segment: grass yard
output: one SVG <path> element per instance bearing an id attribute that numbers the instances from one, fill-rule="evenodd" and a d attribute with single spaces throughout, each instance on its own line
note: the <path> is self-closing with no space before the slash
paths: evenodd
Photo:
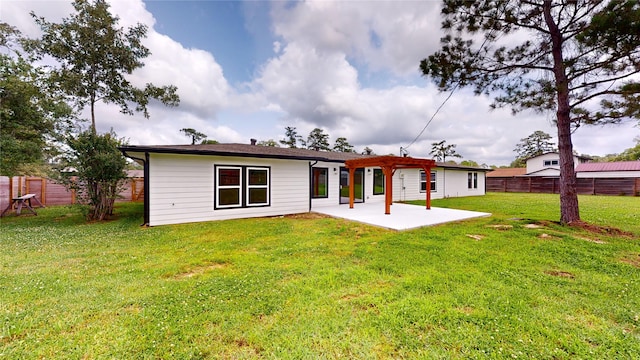
<path id="1" fill-rule="evenodd" d="M 85 224 L 79 211 L 68 207 L 40 208 L 38 216 L 7 217 L 1 220 L 0 249 L 0 358 L 158 359 L 163 358 L 444 358 L 637 359 L 640 352 L 640 197 L 580 197 L 583 220 L 628 231 L 596 233 L 556 225 L 559 214 L 558 195 L 500 193 L 482 197 L 433 200 L 433 205 L 494 213 L 491 217 L 404 232 L 396 232 L 311 214 L 292 217 L 253 219 L 141 228 L 142 204 L 120 204 L 117 209 L 120 219 L 105 223 Z"/>

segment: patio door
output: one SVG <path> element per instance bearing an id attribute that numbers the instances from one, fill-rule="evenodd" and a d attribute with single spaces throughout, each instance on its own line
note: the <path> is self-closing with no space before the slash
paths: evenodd
<path id="1" fill-rule="evenodd" d="M 364 168 L 357 168 L 354 173 L 355 184 L 354 189 L 354 203 L 364 203 Z M 342 167 L 340 169 L 340 197 L 339 204 L 349 204 L 349 188 L 350 184 L 349 179 L 349 169 Z"/>

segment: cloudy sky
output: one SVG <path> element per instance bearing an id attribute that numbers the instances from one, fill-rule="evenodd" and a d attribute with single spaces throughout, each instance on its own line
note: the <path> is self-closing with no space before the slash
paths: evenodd
<path id="1" fill-rule="evenodd" d="M 345 137 L 360 152 L 366 145 L 379 154 L 398 154 L 400 147 L 407 147 L 411 156 L 428 157 L 432 142 L 443 140 L 455 145 L 462 158 L 492 165 L 508 165 L 515 157 L 513 150 L 519 140 L 540 129 L 554 136 L 553 114 L 521 113 L 514 117 L 508 109 L 489 111 L 490 98 L 475 96 L 467 89 L 456 91 L 419 138 L 413 142 L 449 93 L 439 93 L 430 80 L 420 76 L 419 61 L 438 49 L 440 35 L 439 1 L 309 1 L 305 2 L 227 1 L 168 1 L 110 0 L 112 13 L 118 16 L 124 28 L 140 22 L 149 26 L 148 36 L 144 43 L 153 53 L 145 61 L 146 66 L 131 75 L 133 84 L 177 85 L 181 101 L 179 108 L 166 108 L 154 103 L 150 108 L 151 118 L 123 115 L 113 106 L 99 104 L 97 123 L 99 132 L 113 129 L 133 145 L 182 144 L 191 142 L 178 130 L 191 127 L 218 141 L 248 143 L 250 138 L 281 140 L 286 126 L 296 127 L 299 134 L 306 136 L 313 128 L 320 127 L 329 135 L 332 143 L 338 137 Z M 573 134 L 574 147 L 579 153 L 597 155 L 620 152 L 634 145 L 633 139 L 640 134 L 640 129 L 629 122 L 618 126 L 581 128 Z M 0 6 L 1 20 L 17 27 L 26 35 L 36 37 L 40 32 L 28 14 L 32 12 L 56 22 L 74 11 L 69 1 L 25 1 L 3 0 Z"/>

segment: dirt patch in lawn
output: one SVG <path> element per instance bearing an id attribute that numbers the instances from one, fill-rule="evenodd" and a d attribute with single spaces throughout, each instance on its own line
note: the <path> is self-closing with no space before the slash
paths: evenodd
<path id="1" fill-rule="evenodd" d="M 466 234 L 466 236 L 477 241 L 478 241 L 482 240 L 485 236 L 484 235 L 470 234 Z"/>
<path id="2" fill-rule="evenodd" d="M 486 227 L 492 228 L 498 230 L 509 230 L 513 228 L 513 226 L 511 225 L 501 224 L 498 224 L 494 225 L 486 225 Z"/>
<path id="3" fill-rule="evenodd" d="M 331 217 L 327 215 L 314 212 L 309 212 L 307 213 L 303 213 L 287 215 L 284 215 L 284 218 L 297 219 L 312 219 L 310 220 L 327 218 Z"/>
<path id="4" fill-rule="evenodd" d="M 179 280 L 191 278 L 195 276 L 201 275 L 209 272 L 214 270 L 226 268 L 229 265 L 225 263 L 211 263 L 193 268 L 192 268 L 187 271 L 179 273 L 173 276 L 173 278 Z"/>
<path id="5" fill-rule="evenodd" d="M 573 222 L 569 224 L 569 226 L 586 230 L 590 232 L 595 233 L 612 236 L 633 237 L 634 235 L 633 233 L 612 227 L 605 226 L 601 226 L 581 221 L 576 221 L 578 222 Z"/>
<path id="6" fill-rule="evenodd" d="M 553 276 L 566 278 L 573 279 L 575 278 L 575 275 L 569 272 L 554 270 L 549 270 L 545 271 L 545 274 Z"/>
<path id="7" fill-rule="evenodd" d="M 637 268 L 640 268 L 640 254 L 629 254 L 619 260 L 624 263 L 629 264 Z"/>

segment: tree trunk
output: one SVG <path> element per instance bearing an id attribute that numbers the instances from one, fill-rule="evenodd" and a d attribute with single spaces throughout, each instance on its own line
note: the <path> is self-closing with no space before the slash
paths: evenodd
<path id="1" fill-rule="evenodd" d="M 559 191 L 560 189 L 560 208 L 561 216 L 560 221 L 564 224 L 570 224 L 574 222 L 580 221 L 578 198 L 576 190 L 576 179 L 573 155 L 573 149 L 571 137 L 571 117 L 569 101 L 569 86 L 564 64 L 563 55 L 563 39 L 561 31 L 555 23 L 551 14 L 551 0 L 545 0 L 543 8 L 545 20 L 550 32 L 552 43 L 552 52 L 554 63 L 554 74 L 556 83 L 557 101 L 557 121 L 560 174 Z"/>

